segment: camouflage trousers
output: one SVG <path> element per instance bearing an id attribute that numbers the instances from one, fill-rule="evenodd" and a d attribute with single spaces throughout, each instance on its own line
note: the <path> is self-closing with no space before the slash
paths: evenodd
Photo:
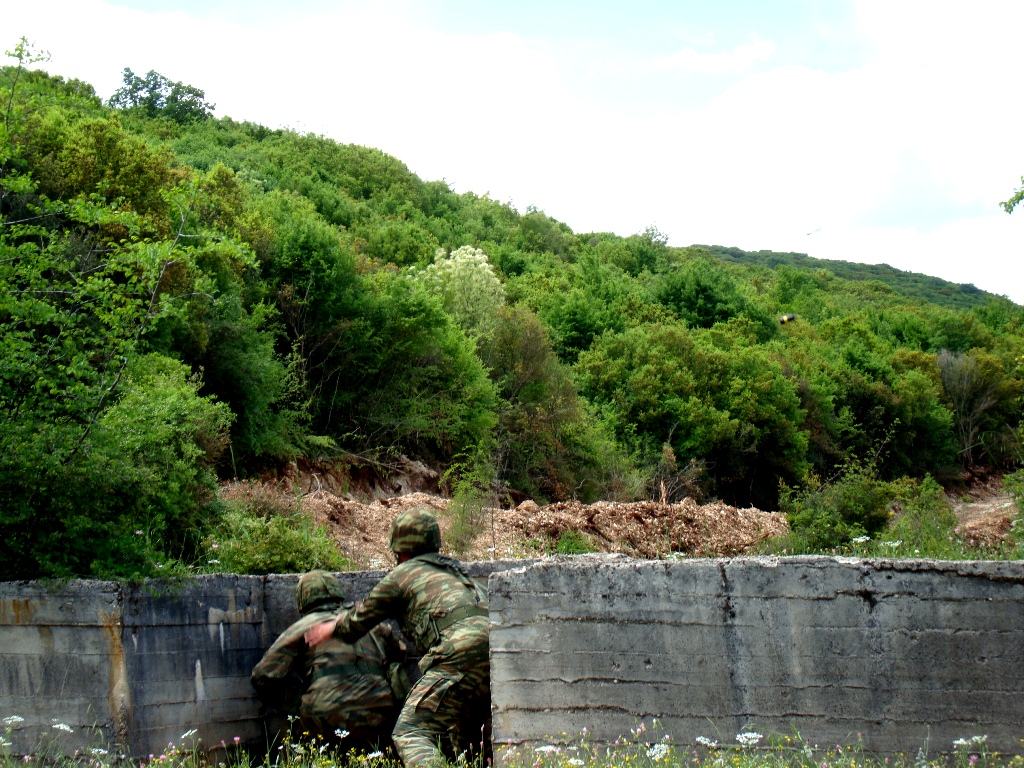
<path id="1" fill-rule="evenodd" d="M 440 664 L 429 669 L 414 685 L 399 716 L 392 735 L 393 741 L 406 768 L 436 766 L 446 756 L 452 760 L 465 751 L 489 751 L 489 735 L 484 732 L 490 713 L 489 667 L 486 658 L 468 669 L 460 669 L 448 664 Z"/>
<path id="2" fill-rule="evenodd" d="M 340 711 L 324 716 L 303 715 L 299 721 L 302 728 L 308 734 L 321 736 L 323 741 L 345 752 L 353 749 L 367 752 L 386 749 L 391 743 L 390 734 L 396 721 L 398 711 L 397 707 Z"/>

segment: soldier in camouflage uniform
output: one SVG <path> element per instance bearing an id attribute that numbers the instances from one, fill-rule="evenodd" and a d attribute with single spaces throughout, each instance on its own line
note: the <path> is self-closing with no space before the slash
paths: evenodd
<path id="1" fill-rule="evenodd" d="M 435 765 L 446 751 L 450 758 L 479 744 L 490 710 L 488 628 L 488 606 L 485 592 L 469 576 L 458 560 L 439 554 L 440 532 L 436 518 L 426 510 L 413 509 L 401 512 L 391 526 L 389 545 L 396 554 L 400 563 L 373 588 L 363 603 L 342 612 L 335 620 L 312 630 L 307 637 L 311 644 L 324 636 L 354 641 L 387 617 L 398 619 L 404 635 L 414 643 L 423 656 L 420 662 L 421 677 L 414 685 L 399 716 L 391 737 L 406 767 Z M 489 746 L 489 739 L 483 738 L 485 751 Z"/>
<path id="2" fill-rule="evenodd" d="M 341 733 L 348 732 L 341 740 L 342 748 L 365 747 L 385 742 L 398 714 L 400 702 L 396 702 L 387 674 L 388 664 L 404 662 L 407 649 L 393 635 L 388 625 L 377 627 L 353 644 L 332 638 L 314 648 L 308 647 L 303 636 L 309 628 L 334 617 L 344 605 L 344 595 L 336 577 L 324 571 L 313 571 L 302 576 L 296 587 L 296 602 L 302 618 L 290 626 L 273 644 L 252 672 L 251 682 L 262 702 L 285 714 L 298 715 L 304 728 L 338 744 Z"/>

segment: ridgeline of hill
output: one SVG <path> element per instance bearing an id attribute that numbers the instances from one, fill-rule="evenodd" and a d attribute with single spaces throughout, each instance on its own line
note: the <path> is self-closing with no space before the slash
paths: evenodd
<path id="1" fill-rule="evenodd" d="M 1019 461 L 1024 308 L 973 289 L 885 268 L 715 247 L 673 248 L 656 229 L 629 236 L 575 232 L 540 210 L 526 210 L 416 177 L 402 162 L 377 150 L 214 116 L 199 88 L 125 70 L 125 86 L 105 105 L 88 84 L 27 69 L 31 53 L 22 46 L 0 76 L 0 469 L 0 579 L 71 575 L 136 576 L 215 567 L 210 541 L 249 541 L 256 548 L 313 552 L 295 568 L 338 564 L 302 515 L 217 499 L 217 479 L 274 476 L 299 456 L 354 472 L 389 473 L 401 462 L 417 460 L 439 472 L 462 510 L 535 498 L 542 501 L 706 497 L 790 512 L 790 522 L 840 544 L 888 525 L 891 494 L 927 475 L 1012 466 Z M 840 478 L 825 514 L 808 500 Z"/>
<path id="2" fill-rule="evenodd" d="M 784 265 L 802 268 L 825 270 L 842 279 L 860 281 L 877 281 L 888 286 L 899 295 L 959 309 L 970 309 L 982 306 L 996 295 L 981 290 L 972 284 L 960 284 L 919 273 L 900 270 L 885 264 L 864 264 L 845 261 L 814 258 L 802 253 L 788 252 L 784 253 L 762 250 L 750 253 L 733 247 L 715 246 L 699 246 L 715 256 L 729 262 L 744 265 L 758 265 L 773 268 Z"/>

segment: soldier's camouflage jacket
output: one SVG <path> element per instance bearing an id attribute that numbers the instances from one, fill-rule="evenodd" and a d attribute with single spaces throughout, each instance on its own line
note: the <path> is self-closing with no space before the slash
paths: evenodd
<path id="1" fill-rule="evenodd" d="M 387 663 L 405 660 L 405 649 L 387 625 L 381 626 L 352 644 L 331 638 L 312 649 L 307 648 L 303 635 L 312 626 L 333 618 L 340 606 L 325 606 L 325 610 L 309 613 L 290 626 L 273 644 L 252 672 L 251 681 L 261 701 L 285 714 L 296 714 L 322 730 L 342 728 L 353 733 L 376 729 L 393 717 L 397 706 L 387 676 Z"/>
<path id="2" fill-rule="evenodd" d="M 363 602 L 340 614 L 334 635 L 343 640 L 354 641 L 385 618 L 394 618 L 399 621 L 403 635 L 414 643 L 421 655 L 420 669 L 423 673 L 437 664 L 450 663 L 458 667 L 487 664 L 488 635 L 487 600 L 484 590 L 471 579 L 457 560 L 434 552 L 416 556 L 397 566 L 376 585 Z"/>

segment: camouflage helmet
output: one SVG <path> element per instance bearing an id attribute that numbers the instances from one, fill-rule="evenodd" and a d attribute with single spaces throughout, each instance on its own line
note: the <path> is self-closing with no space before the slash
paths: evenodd
<path id="1" fill-rule="evenodd" d="M 325 571 L 315 570 L 301 576 L 296 586 L 296 602 L 300 613 L 304 615 L 327 605 L 336 605 L 344 602 L 345 597 L 340 584 L 335 576 Z"/>
<path id="2" fill-rule="evenodd" d="M 426 553 L 439 551 L 441 542 L 440 530 L 436 517 L 430 512 L 424 509 L 412 508 L 401 512 L 392 523 L 389 536 L 389 548 L 397 554 L 406 554 L 413 556 Z"/>

